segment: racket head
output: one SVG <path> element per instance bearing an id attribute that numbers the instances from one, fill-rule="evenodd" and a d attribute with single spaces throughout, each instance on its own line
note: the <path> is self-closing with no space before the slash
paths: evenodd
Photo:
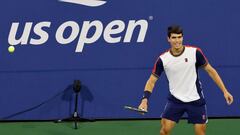
<path id="1" fill-rule="evenodd" d="M 123 107 L 128 110 L 137 112 L 142 113 L 147 113 L 149 111 L 141 109 L 131 106 L 126 105 L 126 106 Z"/>

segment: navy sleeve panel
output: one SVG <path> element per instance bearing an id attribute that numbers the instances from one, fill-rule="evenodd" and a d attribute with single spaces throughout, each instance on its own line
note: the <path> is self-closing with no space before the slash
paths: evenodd
<path id="1" fill-rule="evenodd" d="M 202 67 L 206 65 L 207 65 L 208 61 L 204 54 L 203 53 L 201 49 L 197 48 L 196 55 L 196 66 L 198 67 Z"/>
<path id="2" fill-rule="evenodd" d="M 160 57 L 159 57 L 155 63 L 154 67 L 152 71 L 152 74 L 159 78 L 161 74 L 164 70 L 162 61 Z"/>

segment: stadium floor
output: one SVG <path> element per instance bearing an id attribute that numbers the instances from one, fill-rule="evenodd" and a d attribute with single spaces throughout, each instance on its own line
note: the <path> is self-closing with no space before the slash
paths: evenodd
<path id="1" fill-rule="evenodd" d="M 73 122 L 63 122 L 59 123 L 49 122 L 0 122 L 0 134 L 5 135 L 159 135 L 160 124 L 159 120 L 122 120 L 120 121 L 107 121 L 85 122 L 80 122 L 77 129 L 73 129 Z M 240 135 L 240 119 L 210 119 L 208 123 L 207 135 Z M 173 131 L 171 135 L 194 135 L 194 131 L 191 124 L 187 124 L 187 120 L 181 120 L 176 126 Z"/>

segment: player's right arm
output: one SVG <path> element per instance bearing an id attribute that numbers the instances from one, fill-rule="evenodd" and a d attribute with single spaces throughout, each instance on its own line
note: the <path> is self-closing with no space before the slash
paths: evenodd
<path id="1" fill-rule="evenodd" d="M 158 79 L 159 78 L 154 75 L 152 73 L 145 86 L 145 87 L 144 91 L 148 91 L 152 93 L 154 87 L 156 82 Z"/>
<path id="2" fill-rule="evenodd" d="M 147 82 L 146 83 L 144 91 L 144 93 L 148 93 L 151 94 L 154 88 L 155 84 L 158 79 L 158 77 L 154 76 L 156 75 L 151 74 Z M 145 98 L 143 97 L 140 104 L 138 108 L 145 110 L 149 109 L 148 108 L 148 98 Z"/>
<path id="3" fill-rule="evenodd" d="M 164 69 L 163 67 L 163 63 L 160 57 L 159 57 L 155 63 L 154 68 L 153 67 L 152 73 L 149 78 L 147 82 L 146 83 L 144 90 L 143 96 L 140 104 L 138 108 L 141 109 L 147 110 L 148 106 L 148 100 L 154 88 L 155 84 L 160 76 Z"/>

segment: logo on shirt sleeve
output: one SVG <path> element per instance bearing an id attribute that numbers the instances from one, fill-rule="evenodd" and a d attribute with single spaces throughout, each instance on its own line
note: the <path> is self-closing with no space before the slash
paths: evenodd
<path id="1" fill-rule="evenodd" d="M 205 120 L 206 120 L 206 115 L 202 115 L 202 119 Z"/>

